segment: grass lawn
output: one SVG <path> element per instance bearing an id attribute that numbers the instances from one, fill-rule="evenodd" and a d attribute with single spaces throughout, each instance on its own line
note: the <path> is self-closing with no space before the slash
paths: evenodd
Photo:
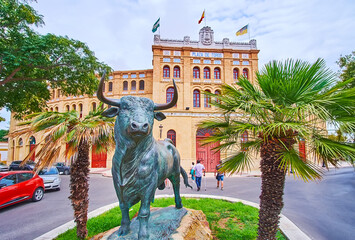
<path id="1" fill-rule="evenodd" d="M 185 208 L 200 210 L 202 210 L 206 216 L 211 228 L 214 239 L 224 240 L 225 239 L 241 239 L 245 240 L 252 239 L 256 239 L 257 235 L 258 209 L 243 204 L 239 202 L 233 203 L 222 200 L 203 198 L 199 199 L 189 198 L 182 198 L 183 203 Z M 94 218 L 89 219 L 87 224 L 88 232 L 88 239 L 95 235 L 113 228 L 119 225 L 121 220 L 121 213 L 119 207 L 116 207 L 101 215 Z M 160 199 L 156 199 L 152 207 L 166 207 L 174 204 L 174 198 L 162 198 Z M 77 239 L 76 234 L 76 227 L 58 236 L 56 239 L 60 240 Z M 129 210 L 131 219 L 139 209 L 139 203 Z M 278 239 L 287 240 L 279 231 L 276 238 Z"/>

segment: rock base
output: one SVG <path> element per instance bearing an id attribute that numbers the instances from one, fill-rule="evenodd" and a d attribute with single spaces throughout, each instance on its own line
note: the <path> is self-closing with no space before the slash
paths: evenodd
<path id="1" fill-rule="evenodd" d="M 151 209 L 151 214 L 148 222 L 149 234 L 149 239 L 156 240 L 160 239 L 179 240 L 197 240 L 212 239 L 212 235 L 206 217 L 202 211 L 182 208 L 183 209 L 177 209 L 174 207 L 168 207 L 166 208 L 159 208 Z M 139 220 L 135 217 L 131 222 L 131 230 L 126 236 L 118 236 L 117 233 L 119 227 L 114 228 L 106 232 L 99 234 L 92 238 L 92 240 L 134 240 L 138 239 Z"/>

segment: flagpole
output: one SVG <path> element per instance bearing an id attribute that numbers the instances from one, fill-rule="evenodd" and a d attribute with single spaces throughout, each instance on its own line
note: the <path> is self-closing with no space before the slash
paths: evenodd
<path id="1" fill-rule="evenodd" d="M 161 36 L 160 31 L 161 27 L 160 18 L 159 16 L 159 36 Z"/>
<path id="2" fill-rule="evenodd" d="M 204 15 L 205 21 L 205 28 L 207 24 L 206 23 L 206 13 L 204 8 L 204 12 L 205 16 Z"/>
<path id="3" fill-rule="evenodd" d="M 250 29 L 249 26 L 248 26 L 249 29 L 248 28 L 249 42 L 250 42 L 250 30 L 249 30 Z M 250 25 L 248 24 L 248 25 Z"/>

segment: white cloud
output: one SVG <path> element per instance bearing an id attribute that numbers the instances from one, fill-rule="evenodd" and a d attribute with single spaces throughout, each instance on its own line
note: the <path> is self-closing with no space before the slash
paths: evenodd
<path id="1" fill-rule="evenodd" d="M 38 30 L 42 33 L 49 32 L 70 37 L 85 42 L 94 51 L 99 60 L 108 64 L 115 70 L 147 69 L 152 68 L 152 52 L 153 34 L 151 30 L 155 21 L 160 17 L 161 21 L 160 34 L 163 39 L 181 39 L 185 36 L 190 36 L 192 40 L 198 40 L 198 33 L 205 23 L 197 24 L 205 8 L 207 24 L 213 28 L 215 35 L 215 41 L 221 41 L 226 37 L 233 41 L 248 41 L 248 34 L 237 38 L 234 33 L 249 22 L 250 34 L 251 38 L 256 38 L 259 50 L 259 68 L 272 59 L 281 60 L 288 58 L 295 58 L 314 61 L 319 57 L 324 58 L 331 69 L 337 71 L 336 61 L 341 54 L 348 54 L 355 49 L 354 41 L 355 35 L 353 28 L 355 20 L 355 0 L 284 0 L 225 0 L 221 1 L 205 0 L 192 1 L 188 0 L 95 0 L 38 0 L 33 6 L 44 18 L 46 25 Z"/>

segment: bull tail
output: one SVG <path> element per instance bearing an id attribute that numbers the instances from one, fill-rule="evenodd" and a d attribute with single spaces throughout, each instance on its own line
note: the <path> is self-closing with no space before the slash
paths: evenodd
<path id="1" fill-rule="evenodd" d="M 189 186 L 188 180 L 188 176 L 185 170 L 180 166 L 180 172 L 183 177 L 184 183 L 186 187 L 190 187 L 191 189 L 193 188 L 190 184 Z"/>

